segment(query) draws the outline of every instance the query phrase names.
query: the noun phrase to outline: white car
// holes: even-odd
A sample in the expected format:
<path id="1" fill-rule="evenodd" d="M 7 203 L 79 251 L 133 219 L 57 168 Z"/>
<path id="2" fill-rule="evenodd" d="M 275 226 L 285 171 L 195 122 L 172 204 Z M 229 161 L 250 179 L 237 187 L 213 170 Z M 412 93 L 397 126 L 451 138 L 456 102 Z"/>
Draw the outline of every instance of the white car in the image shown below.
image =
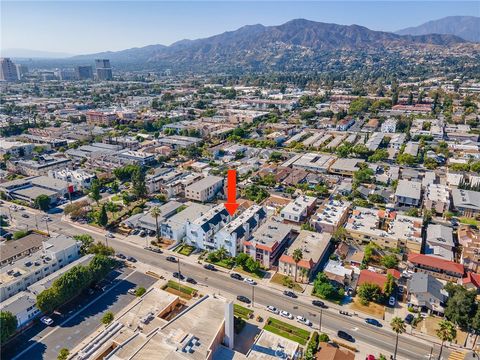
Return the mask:
<path id="1" fill-rule="evenodd" d="M 129 288 L 127 292 L 132 295 L 136 295 L 136 293 L 135 289 L 131 288 L 130 290 Z"/>
<path id="2" fill-rule="evenodd" d="M 273 306 L 270 305 L 266 307 L 267 311 L 271 312 L 275 314 L 279 314 L 279 310 Z"/>
<path id="3" fill-rule="evenodd" d="M 48 326 L 52 325 L 53 324 L 53 320 L 49 317 L 47 316 L 45 316 L 41 318 L 40 321 L 44 324 Z"/>
<path id="4" fill-rule="evenodd" d="M 307 319 L 301 316 L 297 316 L 296 319 L 296 321 L 303 324 L 308 326 L 312 326 L 312 322 Z"/>
<path id="5" fill-rule="evenodd" d="M 286 311 L 282 310 L 281 312 L 280 310 L 280 315 L 283 317 L 290 319 L 293 319 L 293 315 L 290 313 Z"/>
<path id="6" fill-rule="evenodd" d="M 113 233 L 109 232 L 105 235 L 109 238 L 114 238 L 115 237 Z"/>
<path id="7" fill-rule="evenodd" d="M 244 281 L 245 282 L 249 284 L 250 285 L 255 285 L 257 284 L 253 279 L 249 278 L 245 278 Z"/>

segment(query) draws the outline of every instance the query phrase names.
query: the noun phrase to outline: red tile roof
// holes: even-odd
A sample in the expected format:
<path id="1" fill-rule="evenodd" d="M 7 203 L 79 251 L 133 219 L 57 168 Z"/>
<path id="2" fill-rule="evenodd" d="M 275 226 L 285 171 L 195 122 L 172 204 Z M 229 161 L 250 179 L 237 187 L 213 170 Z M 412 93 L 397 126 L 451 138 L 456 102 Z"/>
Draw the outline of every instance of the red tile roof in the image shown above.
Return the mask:
<path id="1" fill-rule="evenodd" d="M 387 272 L 387 274 L 391 274 L 394 278 L 399 279 L 400 279 L 401 275 L 401 274 L 398 270 L 394 269 L 388 269 Z"/>
<path id="2" fill-rule="evenodd" d="M 463 280 L 463 284 L 471 284 L 475 286 L 476 288 L 480 288 L 480 274 L 475 273 L 471 272 L 467 272 L 466 276 Z"/>
<path id="3" fill-rule="evenodd" d="M 463 275 L 465 271 L 463 265 L 452 261 L 442 259 L 432 256 L 421 254 L 410 254 L 408 257 L 408 261 L 414 264 L 416 264 L 434 268 L 438 269 Z"/>
<path id="4" fill-rule="evenodd" d="M 387 279 L 386 275 L 377 273 L 369 270 L 364 269 L 360 271 L 360 277 L 359 275 L 358 285 L 361 285 L 365 283 L 375 284 L 377 285 L 383 290 L 384 285 L 387 280 Z"/>

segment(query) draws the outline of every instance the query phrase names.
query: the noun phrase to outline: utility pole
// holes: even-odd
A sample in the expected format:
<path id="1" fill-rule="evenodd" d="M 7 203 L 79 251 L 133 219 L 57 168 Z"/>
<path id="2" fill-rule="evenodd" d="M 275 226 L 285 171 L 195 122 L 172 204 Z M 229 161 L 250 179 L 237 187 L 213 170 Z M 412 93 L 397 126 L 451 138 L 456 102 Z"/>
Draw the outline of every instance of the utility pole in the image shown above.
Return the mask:
<path id="1" fill-rule="evenodd" d="M 50 236 L 50 234 L 48 224 L 48 220 L 49 219 L 45 218 L 45 222 L 48 236 Z"/>
<path id="2" fill-rule="evenodd" d="M 181 276 L 180 263 L 180 258 L 178 258 L 178 263 L 177 261 L 178 267 L 178 281 L 179 291 L 180 289 L 180 284 L 181 278 L 182 274 Z"/>
<path id="3" fill-rule="evenodd" d="M 105 243 L 108 248 L 108 237 L 106 233 L 105 235 Z"/>
<path id="4" fill-rule="evenodd" d="M 34 215 L 36 226 L 37 231 L 39 229 L 38 224 L 38 219 L 36 214 L 34 214 Z"/>
<path id="5" fill-rule="evenodd" d="M 253 285 L 251 285 L 252 289 L 252 309 L 254 306 L 254 290 L 255 286 Z"/>
<path id="6" fill-rule="evenodd" d="M 322 321 L 323 309 L 320 309 L 319 318 L 319 331 L 323 330 L 322 329 Z"/>

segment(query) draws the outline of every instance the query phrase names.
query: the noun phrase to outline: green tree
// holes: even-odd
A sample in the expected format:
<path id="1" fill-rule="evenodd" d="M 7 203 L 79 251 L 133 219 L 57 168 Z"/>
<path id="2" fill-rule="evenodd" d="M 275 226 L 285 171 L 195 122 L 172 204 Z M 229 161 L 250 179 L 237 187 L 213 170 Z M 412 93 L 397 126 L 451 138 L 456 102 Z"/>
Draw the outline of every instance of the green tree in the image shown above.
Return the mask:
<path id="1" fill-rule="evenodd" d="M 449 296 L 445 309 L 445 317 L 450 321 L 464 329 L 467 329 L 471 322 L 475 314 L 476 304 L 475 302 L 476 298 L 476 292 L 473 290 L 469 291 L 460 285 L 448 285 L 447 289 Z"/>
<path id="2" fill-rule="evenodd" d="M 100 189 L 101 189 L 101 185 L 98 179 L 94 179 L 92 182 L 89 195 L 92 200 L 94 200 L 98 205 L 98 203 L 101 198 Z"/>
<path id="3" fill-rule="evenodd" d="M 90 249 L 94 242 L 94 240 L 91 235 L 85 234 L 80 234 L 82 235 L 77 235 L 73 236 L 74 239 L 81 242 L 82 244 L 80 250 L 81 254 L 84 255 L 90 253 Z"/>
<path id="4" fill-rule="evenodd" d="M 144 198 L 147 194 L 147 189 L 145 181 L 145 175 L 144 171 L 140 168 L 139 167 L 133 172 L 132 177 L 132 190 L 135 196 L 139 198 Z"/>
<path id="5" fill-rule="evenodd" d="M 397 158 L 397 163 L 411 166 L 415 164 L 417 160 L 417 158 L 416 157 L 412 155 L 407 153 L 402 153 L 404 154 L 400 154 Z"/>
<path id="6" fill-rule="evenodd" d="M 105 205 L 104 204 L 101 208 L 98 218 L 98 224 L 102 226 L 102 227 L 106 227 L 106 226 L 108 223 L 108 217 Z"/>
<path id="7" fill-rule="evenodd" d="M 391 320 L 390 325 L 392 330 L 396 333 L 396 337 L 394 353 L 393 359 L 396 360 L 396 357 L 398 348 L 398 344 L 399 334 L 405 333 L 406 329 L 406 328 L 404 320 L 399 317 L 395 317 Z"/>
<path id="8" fill-rule="evenodd" d="M 62 348 L 59 352 L 57 358 L 57 360 L 67 360 L 69 355 L 70 354 L 68 349 L 66 348 Z"/>
<path id="9" fill-rule="evenodd" d="M 385 295 L 386 296 L 391 296 L 394 290 L 395 284 L 394 278 L 391 274 L 387 274 L 387 280 L 384 285 L 383 292 Z"/>
<path id="10" fill-rule="evenodd" d="M 135 295 L 138 297 L 140 297 L 146 293 L 146 289 L 144 287 L 140 287 L 135 290 Z"/>
<path id="11" fill-rule="evenodd" d="M 157 206 L 153 208 L 150 213 L 155 219 L 156 227 L 156 234 L 157 242 L 160 242 L 160 231 L 159 226 L 158 219 L 162 212 L 161 211 L 160 207 Z"/>
<path id="12" fill-rule="evenodd" d="M 34 203 L 36 208 L 37 208 L 45 212 L 48 211 L 48 210 L 50 206 L 50 197 L 44 194 L 43 194 L 36 196 Z"/>
<path id="13" fill-rule="evenodd" d="M 6 342 L 15 332 L 17 328 L 18 323 L 17 322 L 17 318 L 11 312 L 5 311 L 1 311 L 0 314 L 0 339 L 2 344 Z"/>
<path id="14" fill-rule="evenodd" d="M 295 283 L 297 280 L 297 276 L 298 264 L 303 258 L 303 253 L 301 249 L 298 248 L 293 251 L 292 257 L 295 263 Z"/>
<path id="15" fill-rule="evenodd" d="M 259 270 L 260 266 L 259 262 L 254 260 L 252 257 L 249 257 L 246 262 L 245 265 L 249 272 L 254 273 Z"/>
<path id="16" fill-rule="evenodd" d="M 449 342 L 453 341 L 456 337 L 457 333 L 457 331 L 452 323 L 446 320 L 439 321 L 439 325 L 436 331 L 437 338 L 438 337 L 441 341 L 441 346 L 438 358 L 438 360 L 440 360 L 442 355 L 443 348 L 445 341 L 449 341 Z"/>
<path id="17" fill-rule="evenodd" d="M 101 320 L 102 324 L 107 325 L 109 325 L 114 319 L 114 314 L 110 311 L 109 311 L 105 313 L 104 314 Z"/>
<path id="18" fill-rule="evenodd" d="M 379 286 L 375 284 L 371 283 L 365 283 L 361 285 L 360 286 L 358 290 L 358 295 L 362 304 L 367 304 L 371 301 L 373 301 L 378 302 L 381 296 L 381 290 Z"/>
<path id="19" fill-rule="evenodd" d="M 398 260 L 397 256 L 393 254 L 389 254 L 391 255 L 385 255 L 381 260 L 381 264 L 388 269 L 390 269 L 395 268 L 398 264 L 399 261 Z"/>

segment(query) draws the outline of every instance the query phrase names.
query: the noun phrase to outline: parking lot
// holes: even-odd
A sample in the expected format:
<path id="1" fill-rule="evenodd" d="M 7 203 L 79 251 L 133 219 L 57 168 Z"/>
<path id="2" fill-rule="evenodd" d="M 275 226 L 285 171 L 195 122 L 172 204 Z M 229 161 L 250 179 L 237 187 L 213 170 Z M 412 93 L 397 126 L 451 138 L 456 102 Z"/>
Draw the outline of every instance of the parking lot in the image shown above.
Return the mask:
<path id="1" fill-rule="evenodd" d="M 55 359 L 60 349 L 64 347 L 70 349 L 74 347 L 101 325 L 100 319 L 106 311 L 111 311 L 115 314 L 135 298 L 129 294 L 127 290 L 142 286 L 148 288 L 157 280 L 144 274 L 126 268 L 119 271 L 113 271 L 103 284 L 103 288 L 89 294 L 88 292 L 60 310 L 60 313 L 51 316 L 54 321 L 53 326 L 47 326 L 39 322 L 33 326 L 9 344 L 8 348 L 2 354 L 2 359 L 23 359 L 28 360 Z"/>

